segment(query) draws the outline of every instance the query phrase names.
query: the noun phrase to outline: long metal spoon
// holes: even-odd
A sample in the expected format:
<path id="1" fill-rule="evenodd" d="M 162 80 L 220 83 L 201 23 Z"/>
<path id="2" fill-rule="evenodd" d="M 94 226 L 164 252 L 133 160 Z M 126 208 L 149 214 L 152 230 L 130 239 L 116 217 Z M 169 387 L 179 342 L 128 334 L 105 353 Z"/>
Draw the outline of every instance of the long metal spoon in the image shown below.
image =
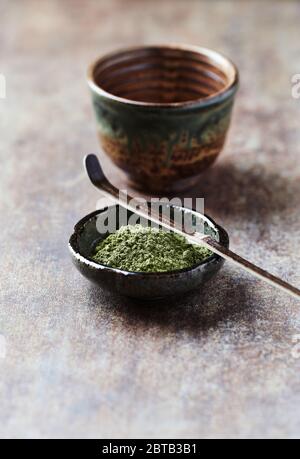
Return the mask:
<path id="1" fill-rule="evenodd" d="M 185 231 L 184 228 L 180 227 L 171 219 L 166 219 L 160 214 L 152 210 L 150 215 L 148 205 L 141 204 L 137 207 L 129 203 L 134 199 L 128 195 L 124 198 L 117 188 L 112 185 L 105 176 L 103 172 L 97 156 L 93 154 L 89 154 L 84 159 L 85 168 L 90 179 L 94 186 L 101 190 L 104 195 L 118 203 L 125 208 L 146 219 L 165 228 L 174 232 L 185 236 L 190 243 L 198 244 L 204 246 L 213 252 L 230 261 L 247 271 L 256 277 L 285 292 L 300 300 L 300 290 L 279 278 L 262 269 L 223 246 L 219 244 L 216 240 L 209 236 L 195 232 L 191 234 Z"/>

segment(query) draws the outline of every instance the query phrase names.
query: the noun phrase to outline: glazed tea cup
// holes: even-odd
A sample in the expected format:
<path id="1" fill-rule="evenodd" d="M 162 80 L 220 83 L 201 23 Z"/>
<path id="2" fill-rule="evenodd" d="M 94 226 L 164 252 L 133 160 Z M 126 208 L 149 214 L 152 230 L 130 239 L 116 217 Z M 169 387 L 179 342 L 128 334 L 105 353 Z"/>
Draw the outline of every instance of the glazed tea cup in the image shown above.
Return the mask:
<path id="1" fill-rule="evenodd" d="M 224 56 L 212 50 L 193 46 L 181 45 L 155 45 L 130 48 L 114 52 L 98 59 L 88 69 L 88 81 L 92 96 L 100 142 L 104 151 L 115 164 L 126 173 L 132 185 L 142 190 L 161 193 L 179 191 L 193 186 L 199 179 L 202 172 L 214 163 L 223 147 L 230 122 L 234 98 L 238 85 L 238 71 L 234 64 Z"/>

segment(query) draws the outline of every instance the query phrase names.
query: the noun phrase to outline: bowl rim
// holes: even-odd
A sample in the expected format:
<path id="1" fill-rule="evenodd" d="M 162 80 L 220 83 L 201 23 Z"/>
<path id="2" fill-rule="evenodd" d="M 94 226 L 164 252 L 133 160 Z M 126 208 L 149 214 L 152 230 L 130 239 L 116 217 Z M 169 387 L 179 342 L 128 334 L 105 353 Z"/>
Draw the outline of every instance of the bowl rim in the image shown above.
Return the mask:
<path id="1" fill-rule="evenodd" d="M 127 106 L 134 106 L 144 108 L 181 108 L 204 107 L 221 102 L 234 94 L 237 89 L 239 81 L 239 73 L 236 65 L 224 54 L 209 48 L 194 45 L 162 43 L 158 44 L 121 48 L 112 52 L 103 55 L 97 58 L 88 66 L 87 75 L 87 81 L 90 89 L 100 96 L 113 101 L 121 103 Z M 144 102 L 123 97 L 117 96 L 105 90 L 96 83 L 94 76 L 95 70 L 100 63 L 108 58 L 112 58 L 120 54 L 128 52 L 128 53 L 141 50 L 161 49 L 161 48 L 194 52 L 207 57 L 213 61 L 217 68 L 220 68 L 221 62 L 231 70 L 232 75 L 228 84 L 218 91 L 209 96 L 196 99 L 179 102 Z"/>
<path id="2" fill-rule="evenodd" d="M 77 239 L 85 224 L 86 223 L 97 215 L 107 210 L 109 208 L 120 204 L 116 204 L 114 205 L 106 206 L 90 213 L 85 216 L 76 223 L 74 227 L 74 231 L 69 239 L 68 246 L 72 256 L 78 261 L 98 271 L 107 271 L 117 273 L 129 277 L 143 276 L 144 277 L 175 277 L 181 274 L 194 271 L 200 267 L 221 259 L 222 257 L 214 253 L 209 257 L 194 265 L 188 268 L 184 268 L 179 270 L 158 272 L 144 272 L 128 271 L 106 265 L 96 262 L 92 259 L 81 254 L 78 247 Z M 208 220 L 217 231 L 220 239 L 220 243 L 228 247 L 229 245 L 229 236 L 226 230 L 215 222 L 211 217 L 191 209 L 186 209 L 196 214 L 204 216 L 206 220 Z M 184 208 L 180 206 L 173 206 L 171 207 Z"/>

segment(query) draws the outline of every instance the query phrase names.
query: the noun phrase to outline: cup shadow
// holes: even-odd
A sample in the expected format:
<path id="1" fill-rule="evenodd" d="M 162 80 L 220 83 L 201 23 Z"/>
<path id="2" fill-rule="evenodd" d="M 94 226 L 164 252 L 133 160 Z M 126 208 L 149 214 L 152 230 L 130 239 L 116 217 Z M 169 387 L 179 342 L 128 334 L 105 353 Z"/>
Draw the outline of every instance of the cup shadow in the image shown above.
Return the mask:
<path id="1" fill-rule="evenodd" d="M 275 172 L 270 172 L 260 165 L 245 169 L 239 167 L 232 162 L 227 161 L 218 163 L 209 170 L 204 173 L 199 183 L 191 190 L 183 194 L 182 197 L 201 197 L 205 198 L 205 208 L 207 212 L 221 219 L 227 216 L 237 216 L 246 220 L 261 219 L 265 221 L 269 219 L 274 215 L 284 216 L 285 214 L 289 213 L 291 208 L 297 208 L 299 204 L 298 198 L 300 194 L 300 183 L 294 179 Z"/>

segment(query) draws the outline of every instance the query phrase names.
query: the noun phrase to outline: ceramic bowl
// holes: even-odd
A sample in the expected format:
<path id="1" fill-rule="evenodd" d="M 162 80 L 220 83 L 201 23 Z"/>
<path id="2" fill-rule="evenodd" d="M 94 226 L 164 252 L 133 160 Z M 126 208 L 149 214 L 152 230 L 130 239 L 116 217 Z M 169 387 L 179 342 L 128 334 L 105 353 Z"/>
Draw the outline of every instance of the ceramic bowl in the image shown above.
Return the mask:
<path id="1" fill-rule="evenodd" d="M 225 57 L 214 51 L 193 46 L 162 45 L 164 46 L 147 46 L 131 48 L 112 53 L 98 59 L 89 67 L 88 76 L 97 123 L 99 138 L 103 149 L 113 162 L 127 174 L 130 182 L 134 187 L 154 192 L 172 192 L 189 188 L 197 182 L 200 174 L 215 161 L 223 146 L 230 121 L 234 97 L 238 84 L 238 73 L 234 64 Z"/>
<path id="2" fill-rule="evenodd" d="M 113 268 L 94 262 L 91 258 L 96 245 L 102 239 L 106 237 L 109 233 L 99 234 L 97 227 L 97 219 L 100 218 L 103 222 L 108 216 L 109 212 L 116 212 L 115 215 L 119 215 L 119 206 L 110 206 L 110 207 L 96 211 L 86 216 L 75 225 L 74 232 L 70 238 L 69 243 L 69 247 L 73 262 L 81 274 L 101 287 L 125 296 L 150 300 L 186 293 L 191 290 L 200 289 L 205 282 L 217 273 L 224 263 L 224 259 L 219 256 L 214 254 L 199 264 L 191 268 L 171 272 L 153 273 L 129 272 Z M 225 230 L 218 225 L 210 218 L 194 211 L 189 211 L 194 219 L 197 218 L 204 222 L 204 232 L 215 238 L 222 244 L 228 248 L 229 242 L 228 235 Z M 125 211 L 128 219 L 132 214 L 130 211 Z M 172 205 L 172 211 L 175 209 L 183 209 Z M 118 219 L 116 227 L 118 229 L 120 225 Z"/>

